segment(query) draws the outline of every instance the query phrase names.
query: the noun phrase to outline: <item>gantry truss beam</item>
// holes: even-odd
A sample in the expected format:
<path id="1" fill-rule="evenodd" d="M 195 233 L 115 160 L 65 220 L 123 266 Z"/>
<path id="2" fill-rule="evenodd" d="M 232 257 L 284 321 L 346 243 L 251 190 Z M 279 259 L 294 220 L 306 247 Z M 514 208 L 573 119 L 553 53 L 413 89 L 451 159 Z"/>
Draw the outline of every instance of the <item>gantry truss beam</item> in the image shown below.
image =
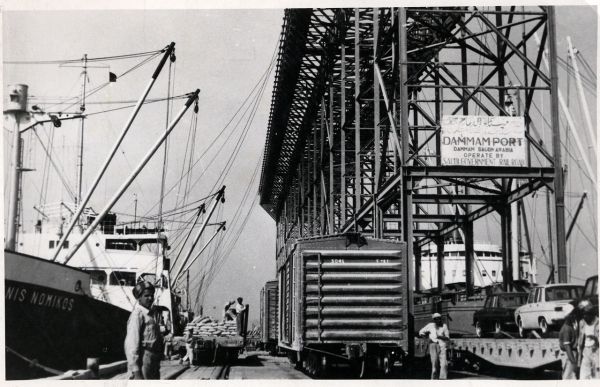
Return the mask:
<path id="1" fill-rule="evenodd" d="M 553 136 L 555 125 L 546 126 L 535 105 L 544 100 L 549 101 L 555 78 L 541 64 L 544 48 L 553 41 L 549 20 L 551 7 L 445 7 L 439 8 L 293 9 L 286 10 L 281 38 L 260 189 L 261 205 L 277 222 L 278 255 L 285 254 L 297 238 L 354 231 L 380 238 L 397 238 L 408 242 L 410 247 L 440 242 L 444 235 L 458 230 L 472 232 L 472 222 L 496 211 L 503 219 L 503 254 L 509 254 L 507 221 L 512 204 L 541 188 L 557 190 L 556 149 L 542 140 Z M 498 166 L 444 165 L 442 150 L 442 126 L 443 116 L 522 116 L 525 124 L 526 166 Z M 541 45 L 535 44 L 535 34 L 541 37 Z"/>

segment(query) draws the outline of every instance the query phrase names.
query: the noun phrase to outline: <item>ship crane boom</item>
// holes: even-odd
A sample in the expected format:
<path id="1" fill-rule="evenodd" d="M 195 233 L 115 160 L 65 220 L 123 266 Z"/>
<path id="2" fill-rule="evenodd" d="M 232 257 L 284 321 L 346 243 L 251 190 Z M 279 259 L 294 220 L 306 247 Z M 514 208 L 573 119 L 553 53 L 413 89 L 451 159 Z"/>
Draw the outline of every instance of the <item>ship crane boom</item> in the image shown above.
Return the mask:
<path id="1" fill-rule="evenodd" d="M 82 237 L 81 240 L 76 243 L 73 248 L 65 258 L 63 263 L 67 264 L 72 257 L 92 233 L 106 215 L 145 166 L 150 159 L 166 139 L 171 132 L 194 101 L 198 96 L 200 90 L 198 89 L 193 93 L 191 94 L 184 106 L 169 126 L 168 130 L 164 132 L 154 145 L 139 164 L 127 180 L 119 189 L 106 205 L 86 231 Z"/>

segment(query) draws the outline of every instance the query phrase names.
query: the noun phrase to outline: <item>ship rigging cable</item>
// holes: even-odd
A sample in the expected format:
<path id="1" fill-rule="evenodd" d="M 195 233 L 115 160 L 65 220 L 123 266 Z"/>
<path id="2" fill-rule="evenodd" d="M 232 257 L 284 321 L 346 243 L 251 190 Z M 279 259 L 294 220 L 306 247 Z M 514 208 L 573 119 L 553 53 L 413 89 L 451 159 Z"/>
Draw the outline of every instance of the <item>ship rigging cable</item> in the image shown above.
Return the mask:
<path id="1" fill-rule="evenodd" d="M 203 290 L 207 289 L 204 285 L 207 275 L 206 270 L 201 270 L 203 274 L 197 286 L 196 297 L 194 301 L 194 308 L 198 310 L 198 304 L 203 298 Z M 218 253 L 222 241 L 225 237 L 225 233 L 220 233 L 218 241 L 213 243 L 209 246 L 209 251 L 205 255 L 208 257 L 215 257 Z M 214 265 L 215 260 L 210 258 L 207 260 L 210 261 L 209 272 L 211 271 Z M 195 292 L 189 292 L 193 294 Z M 207 265 L 205 263 L 204 267 Z"/>
<path id="2" fill-rule="evenodd" d="M 52 158 L 48 156 L 49 157 L 44 158 L 44 166 L 42 176 L 42 180 L 39 198 L 39 203 L 46 203 L 47 199 L 48 191 L 50 176 L 50 169 Z M 49 138 L 48 149 L 54 149 L 53 147 L 55 128 L 53 125 L 50 128 L 50 134 L 46 133 L 45 135 Z M 40 217 L 41 215 L 38 211 L 36 222 L 41 221 Z M 42 128 L 46 131 L 44 124 L 42 124 Z M 38 135 L 35 129 L 31 132 L 36 132 L 36 136 Z M 33 140 L 29 143 L 33 144 Z"/>
<path id="3" fill-rule="evenodd" d="M 133 58 L 156 55 L 165 52 L 166 48 L 156 51 L 145 52 L 141 53 L 112 56 L 92 58 L 87 58 L 87 62 L 95 62 L 126 59 Z M 84 60 L 80 58 L 78 59 L 52 60 L 44 61 L 3 61 L 4 64 L 13 64 L 38 65 L 61 64 L 80 63 Z"/>
<path id="4" fill-rule="evenodd" d="M 163 194 L 165 196 L 172 192 L 176 187 L 180 185 L 181 180 L 191 174 L 192 168 L 196 166 L 209 151 L 212 147 L 223 134 L 246 105 L 250 99 L 250 102 L 243 113 L 239 118 L 237 123 L 233 128 L 231 133 L 226 138 L 221 146 L 217 151 L 215 155 L 204 169 L 205 170 L 191 186 L 184 193 L 187 197 L 216 158 L 221 152 L 239 125 L 241 121 L 248 111 L 251 106 L 256 106 L 255 102 L 257 98 L 260 100 L 266 84 L 275 62 L 274 56 L 267 69 L 260 78 L 243 102 L 231 118 L 202 154 L 198 158 L 188 169 L 188 171 L 168 190 Z M 146 212 L 146 215 L 152 211 L 158 204 L 158 202 Z M 245 124 L 246 131 L 250 127 Z M 258 87 L 258 92 L 256 93 Z M 189 204 L 193 205 L 194 203 Z"/>
<path id="5" fill-rule="evenodd" d="M 268 79 L 266 75 L 259 91 L 256 95 L 253 102 L 247 107 L 242 117 L 245 116 L 247 111 L 252 107 L 250 114 L 243 129 L 243 132 L 236 144 L 235 149 L 228 160 L 225 172 L 222 172 L 213 189 L 225 179 L 238 154 L 241 147 L 256 114 L 260 102 L 264 93 Z M 230 235 L 237 235 L 233 242 L 221 250 L 221 254 L 214 258 L 216 266 L 207 276 L 209 281 L 204 282 L 208 288 L 212 280 L 224 262 L 223 257 L 228 256 L 230 251 L 232 250 L 247 222 L 248 218 L 256 204 L 256 199 L 247 214 L 246 218 L 242 224 L 242 226 L 235 231 L 228 233 L 227 237 L 231 238 Z M 246 201 L 248 196 L 248 191 L 256 177 L 258 169 L 255 169 L 255 172 L 247 189 L 242 202 L 238 208 L 230 229 L 234 231 L 237 224 L 238 215 L 240 210 Z M 273 68 L 274 62 L 272 61 L 266 73 L 268 76 Z M 199 271 L 194 278 L 194 281 L 200 275 Z M 260 157 L 257 167 L 260 166 Z M 210 267 L 213 268 L 212 262 Z"/>
<path id="6" fill-rule="evenodd" d="M 158 102 L 167 101 L 173 102 L 171 101 L 187 98 L 189 97 L 189 94 L 180 95 L 171 97 L 152 99 L 147 100 L 142 104 L 145 105 L 154 103 Z M 111 112 L 131 108 L 136 106 L 134 105 L 130 105 L 128 106 L 124 106 L 116 108 L 100 111 L 89 113 L 86 114 L 86 118 L 87 117 L 99 114 L 107 113 Z M 107 102 L 107 104 L 114 103 L 125 103 L 123 102 Z M 86 102 L 86 106 L 91 103 Z"/>
<path id="7" fill-rule="evenodd" d="M 258 196 L 256 195 L 253 202 L 247 211 L 242 211 L 244 208 L 250 195 L 250 190 L 254 187 L 256 179 L 264 154 L 259 158 L 256 166 L 250 181 L 246 188 L 243 198 L 238 207 L 232 219 L 230 229 L 234 230 L 221 238 L 214 248 L 215 253 L 208 255 L 210 258 L 191 280 L 193 282 L 202 274 L 204 290 L 208 288 L 213 279 L 219 271 L 226 259 L 230 254 L 238 239 L 245 227 L 250 216 L 257 204 Z M 241 226 L 237 227 L 242 212 L 246 214 Z M 206 266 L 210 263 L 208 272 L 206 272 Z M 203 289 L 197 289 L 198 292 L 202 291 Z M 222 247 L 223 243 L 226 245 Z"/>
<path id="8" fill-rule="evenodd" d="M 60 111 L 65 112 L 69 108 L 78 104 L 85 98 L 91 96 L 110 84 L 112 82 L 106 82 L 89 91 L 83 96 L 79 95 L 72 97 L 60 102 L 54 104 L 47 107 L 47 109 L 60 105 L 68 103 L 71 101 L 75 101 L 70 105 Z M 162 51 L 153 52 L 149 57 L 138 63 L 132 67 L 121 74 L 117 76 L 118 79 L 137 69 L 149 62 L 158 56 L 166 50 L 160 50 Z M 132 56 L 133 59 L 138 56 Z M 87 62 L 90 62 L 90 59 L 87 59 Z M 47 64 L 54 64 L 52 63 L 44 63 Z M 129 59 L 124 57 L 123 59 Z"/>
<path id="9" fill-rule="evenodd" d="M 67 192 L 73 201 L 75 196 L 70 188 L 69 184 L 67 180 L 63 175 L 61 171 L 54 161 L 50 151 L 45 147 L 43 142 L 39 136 L 36 129 L 33 127 L 33 131 L 42 146 L 42 147 L 46 154 L 49 161 L 54 168 L 58 176 Z M 54 133 L 54 131 L 51 132 Z"/>
<path id="10" fill-rule="evenodd" d="M 578 159 L 574 157 L 569 148 L 568 139 L 567 137 L 567 143 L 562 142 L 562 148 L 574 162 L 574 164 L 579 172 L 579 174 L 585 176 L 589 181 L 593 181 L 591 176 L 584 171 L 583 171 Z M 571 75 L 575 74 L 575 71 L 571 67 L 568 62 L 558 56 L 558 63 L 567 73 L 567 81 L 569 81 Z M 596 76 L 592 73 L 594 80 L 584 77 L 582 77 L 583 84 L 585 89 L 595 94 L 594 92 L 596 87 L 595 82 Z M 576 224 L 577 227 L 584 239 L 586 239 L 596 252 L 597 248 L 587 236 L 578 224 Z M 541 118 L 546 125 L 550 126 L 544 114 L 539 109 L 534 101 L 532 104 L 539 114 Z M 592 198 L 591 202 L 595 202 L 595 198 L 596 188 L 595 184 L 591 184 Z M 509 62 L 506 63 L 518 81 L 520 81 L 519 77 Z M 564 124 L 564 120 L 561 116 L 561 126 L 567 128 L 569 127 L 568 123 Z M 491 35 L 492 40 L 497 43 L 494 34 Z M 510 77 L 507 72 L 506 76 L 509 78 L 509 82 L 512 84 Z M 569 83 L 567 85 L 567 92 L 570 92 Z M 589 155 L 581 154 L 581 157 L 585 158 Z M 546 256 L 543 246 L 542 248 L 543 256 Z M 552 264 L 543 263 L 547 266 L 552 267 Z M 571 127 L 571 131 L 578 130 L 574 127 Z M 595 220 L 593 220 L 593 227 L 595 230 Z M 582 109 L 581 105 L 582 101 L 580 101 L 579 109 Z M 583 135 L 587 137 L 587 133 L 585 130 Z M 534 129 L 533 122 L 531 122 L 533 130 Z M 525 103 L 521 99 L 521 104 Z M 534 154 L 538 160 L 537 154 Z M 583 180 L 580 184 L 584 184 Z M 574 254 L 571 251 L 571 256 Z M 567 135 L 570 133 L 568 130 Z M 568 99 L 569 94 L 567 96 Z"/>
<path id="11" fill-rule="evenodd" d="M 32 360 L 25 357 L 15 351 L 6 345 L 5 347 L 7 351 L 12 353 L 16 356 L 24 360 L 30 364 L 30 367 L 37 367 L 44 370 L 45 371 L 55 375 L 62 375 L 63 373 L 64 372 L 60 371 L 50 368 L 38 363 L 37 360 Z"/>
<path id="12" fill-rule="evenodd" d="M 164 193 L 166 178 L 168 167 L 168 151 L 170 142 L 168 137 L 164 143 L 163 166 L 161 177 L 161 183 L 158 216 L 158 228 L 160 229 L 163 224 L 163 209 Z M 170 55 L 167 88 L 167 95 L 166 124 L 165 128 L 168 129 L 169 119 L 173 106 L 170 100 L 171 93 L 175 91 L 173 90 L 175 82 L 174 76 L 175 76 L 173 63 L 175 63 L 175 51 L 173 50 Z M 197 119 L 197 111 L 195 108 L 193 115 L 192 122 Z M 173 74 L 173 82 L 170 80 Z M 195 102 L 197 105 L 197 100 Z"/>
<path id="13" fill-rule="evenodd" d="M 79 104 L 86 98 L 90 96 L 95 94 L 110 84 L 112 82 L 108 82 L 104 83 L 91 90 L 86 94 L 82 97 L 76 97 L 75 102 L 60 111 L 63 112 L 75 105 Z M 120 78 L 129 73 L 149 62 L 160 55 L 159 53 L 153 56 L 152 56 L 137 64 L 117 77 Z"/>

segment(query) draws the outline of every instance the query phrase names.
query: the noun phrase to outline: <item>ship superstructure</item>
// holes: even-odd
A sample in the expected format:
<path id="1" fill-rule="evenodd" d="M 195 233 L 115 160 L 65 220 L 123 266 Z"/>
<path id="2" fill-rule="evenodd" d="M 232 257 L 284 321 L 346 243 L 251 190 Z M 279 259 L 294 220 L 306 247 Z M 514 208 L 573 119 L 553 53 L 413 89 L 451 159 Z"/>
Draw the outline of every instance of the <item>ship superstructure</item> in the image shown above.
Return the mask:
<path id="1" fill-rule="evenodd" d="M 474 284 L 477 287 L 483 287 L 503 282 L 502 255 L 501 246 L 489 243 L 477 242 L 473 245 L 475 257 Z M 466 283 L 465 245 L 461 243 L 448 242 L 444 244 L 444 284 L 459 283 Z M 437 247 L 434 243 L 422 248 L 421 253 L 421 290 L 435 288 L 437 285 Z M 524 280 L 528 280 L 532 272 L 530 261 L 525 252 L 521 251 L 519 259 L 519 279 Z"/>

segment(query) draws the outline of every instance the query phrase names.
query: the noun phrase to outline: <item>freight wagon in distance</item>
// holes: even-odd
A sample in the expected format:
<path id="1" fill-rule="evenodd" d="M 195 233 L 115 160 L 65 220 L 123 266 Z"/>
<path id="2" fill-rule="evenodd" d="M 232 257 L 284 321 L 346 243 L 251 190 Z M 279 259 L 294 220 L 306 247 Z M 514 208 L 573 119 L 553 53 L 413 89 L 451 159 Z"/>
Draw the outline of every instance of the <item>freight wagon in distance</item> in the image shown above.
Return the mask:
<path id="1" fill-rule="evenodd" d="M 278 343 L 278 316 L 279 288 L 277 280 L 267 281 L 261 292 L 260 299 L 260 322 L 261 330 L 260 339 L 263 350 L 268 351 L 274 356 L 278 354 L 279 350 Z"/>
<path id="2" fill-rule="evenodd" d="M 291 247 L 286 256 L 279 259 L 277 265 L 280 291 L 279 304 L 279 346 L 286 350 L 291 362 L 305 368 L 311 375 L 324 372 L 332 362 L 351 362 L 362 376 L 369 370 L 375 369 L 388 374 L 394 362 L 408 349 L 408 292 L 406 246 L 404 242 L 364 237 L 357 234 L 342 235 L 300 239 Z"/>

